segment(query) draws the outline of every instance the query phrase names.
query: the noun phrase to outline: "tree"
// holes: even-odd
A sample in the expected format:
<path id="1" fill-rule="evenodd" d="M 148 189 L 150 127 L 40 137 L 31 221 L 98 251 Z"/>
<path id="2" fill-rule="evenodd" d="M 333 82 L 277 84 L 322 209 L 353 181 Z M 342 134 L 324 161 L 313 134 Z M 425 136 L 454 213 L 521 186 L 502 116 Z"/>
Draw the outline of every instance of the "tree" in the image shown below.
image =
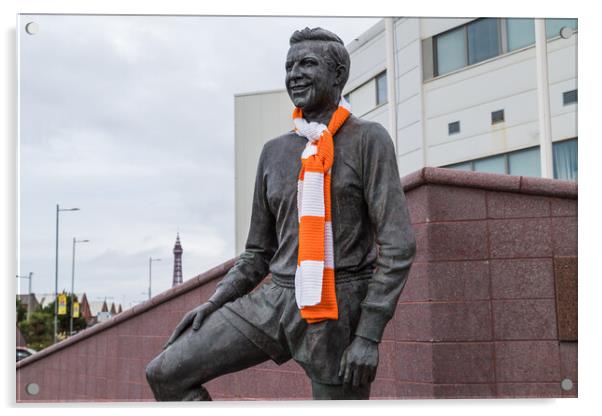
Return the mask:
<path id="1" fill-rule="evenodd" d="M 24 321 L 27 317 L 27 308 L 21 301 L 17 296 L 16 301 L 16 312 L 17 324 L 22 321 Z"/>
<path id="2" fill-rule="evenodd" d="M 37 350 L 45 348 L 53 344 L 54 338 L 54 322 L 55 302 L 49 302 L 44 308 L 32 313 L 30 320 L 21 321 L 18 325 L 25 339 L 28 340 L 28 346 Z M 64 339 L 69 335 L 71 307 L 71 295 L 67 294 L 67 315 L 58 315 L 57 336 L 58 340 Z M 73 319 L 73 328 L 75 333 L 87 327 L 85 319 L 81 316 Z M 73 298 L 77 302 L 77 295 Z"/>
<path id="3" fill-rule="evenodd" d="M 53 314 L 49 314 L 47 310 L 37 310 L 31 314 L 30 320 L 26 320 L 19 323 L 19 328 L 23 336 L 27 341 L 28 347 L 38 350 L 45 348 L 53 343 L 53 333 L 54 329 L 53 322 Z"/>

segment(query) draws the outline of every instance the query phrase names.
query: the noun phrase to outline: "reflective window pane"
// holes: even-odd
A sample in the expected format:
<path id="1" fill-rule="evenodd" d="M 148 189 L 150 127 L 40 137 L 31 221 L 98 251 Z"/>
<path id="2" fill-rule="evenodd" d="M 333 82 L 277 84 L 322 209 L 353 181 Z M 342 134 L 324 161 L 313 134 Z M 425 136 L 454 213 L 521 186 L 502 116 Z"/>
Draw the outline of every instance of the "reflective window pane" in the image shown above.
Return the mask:
<path id="1" fill-rule="evenodd" d="M 510 18 L 506 20 L 508 41 L 508 51 L 512 51 L 518 49 L 534 44 L 535 40 L 534 23 L 533 19 Z"/>
<path id="2" fill-rule="evenodd" d="M 471 171 L 472 169 L 472 165 L 470 162 L 466 162 L 464 163 L 460 163 L 452 165 L 446 166 L 446 168 L 459 170 L 466 171 Z"/>
<path id="3" fill-rule="evenodd" d="M 387 102 L 387 94 L 386 71 L 385 71 L 376 78 L 376 84 L 377 100 L 376 104 L 378 105 Z"/>
<path id="4" fill-rule="evenodd" d="M 508 155 L 509 159 L 509 174 L 519 176 L 541 177 L 540 158 L 539 146 L 534 148 L 528 149 L 521 151 L 512 153 Z"/>
<path id="5" fill-rule="evenodd" d="M 545 26 L 546 24 L 546 35 L 548 39 L 559 36 L 560 35 L 560 31 L 564 26 L 577 30 L 578 28 L 577 19 L 546 19 Z"/>
<path id="6" fill-rule="evenodd" d="M 497 55 L 500 53 L 500 47 L 498 25 L 498 19 L 492 18 L 488 18 L 484 19 L 480 19 L 468 25 L 468 63 L 473 64 L 488 59 Z"/>
<path id="7" fill-rule="evenodd" d="M 502 155 L 474 161 L 474 170 L 480 172 L 484 172 L 504 174 L 506 173 L 506 155 Z"/>
<path id="8" fill-rule="evenodd" d="M 465 27 L 460 28 L 436 37 L 437 62 L 437 75 L 441 75 L 460 68 L 466 65 Z"/>
<path id="9" fill-rule="evenodd" d="M 577 181 L 578 167 L 578 148 L 577 139 L 573 139 L 555 143 L 554 142 L 553 147 L 554 178 L 558 179 Z"/>

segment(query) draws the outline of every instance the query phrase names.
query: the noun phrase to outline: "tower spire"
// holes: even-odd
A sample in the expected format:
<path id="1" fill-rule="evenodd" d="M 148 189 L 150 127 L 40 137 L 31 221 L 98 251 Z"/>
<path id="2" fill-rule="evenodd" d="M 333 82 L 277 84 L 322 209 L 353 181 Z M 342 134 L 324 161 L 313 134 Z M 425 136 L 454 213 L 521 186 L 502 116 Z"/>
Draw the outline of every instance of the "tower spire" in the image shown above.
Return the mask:
<path id="1" fill-rule="evenodd" d="M 174 266 L 172 286 L 173 287 L 182 283 L 183 283 L 182 270 L 182 256 L 183 250 L 180 242 L 179 231 L 178 229 L 176 241 L 173 249 L 174 257 Z"/>

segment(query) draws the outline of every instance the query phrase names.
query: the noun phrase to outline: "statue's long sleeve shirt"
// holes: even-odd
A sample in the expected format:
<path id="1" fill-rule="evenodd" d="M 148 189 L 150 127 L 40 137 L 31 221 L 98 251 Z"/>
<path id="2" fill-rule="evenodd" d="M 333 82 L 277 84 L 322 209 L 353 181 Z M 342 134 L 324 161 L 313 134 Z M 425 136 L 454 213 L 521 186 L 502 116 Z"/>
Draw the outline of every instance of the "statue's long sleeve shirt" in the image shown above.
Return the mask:
<path id="1" fill-rule="evenodd" d="M 415 252 L 415 241 L 397 167 L 396 155 L 391 138 L 380 124 L 359 119 L 351 115 L 334 137 L 335 156 L 331 179 L 332 220 L 334 245 L 335 281 L 351 275 L 370 273 L 367 293 L 361 304 L 361 316 L 354 334 L 380 343 L 386 323 L 391 319 L 408 274 Z M 268 142 L 264 146 L 259 160 L 254 191 L 251 221 L 245 250 L 221 282 L 212 300 L 220 304 L 248 293 L 271 271 L 275 281 L 293 283 L 297 264 L 298 238 L 297 184 L 302 152 L 308 140 L 290 132 Z"/>

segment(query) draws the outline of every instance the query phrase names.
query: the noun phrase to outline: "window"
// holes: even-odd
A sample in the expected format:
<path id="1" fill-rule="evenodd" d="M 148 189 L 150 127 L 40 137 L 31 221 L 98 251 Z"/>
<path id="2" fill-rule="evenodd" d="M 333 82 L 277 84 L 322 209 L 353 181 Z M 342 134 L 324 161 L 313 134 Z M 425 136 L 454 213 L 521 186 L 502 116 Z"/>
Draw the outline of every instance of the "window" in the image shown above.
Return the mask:
<path id="1" fill-rule="evenodd" d="M 354 106 L 354 113 L 360 117 L 372 111 L 378 106 L 387 102 L 388 101 L 387 92 L 387 75 L 386 70 L 371 78 L 370 78 L 344 95 L 345 100 Z"/>
<path id="2" fill-rule="evenodd" d="M 472 171 L 473 169 L 472 162 L 462 162 L 464 163 L 460 163 L 452 165 L 446 166 L 446 168 L 454 169 L 458 170 L 467 171 Z"/>
<path id="3" fill-rule="evenodd" d="M 491 58 L 500 54 L 500 41 L 498 25 L 499 19 L 486 18 L 479 19 L 467 25 L 468 37 L 468 65 L 473 64 Z"/>
<path id="4" fill-rule="evenodd" d="M 505 120 L 504 111 L 502 108 L 502 110 L 498 110 L 491 113 L 491 124 L 495 124 L 506 121 Z"/>
<path id="5" fill-rule="evenodd" d="M 387 88 L 386 71 L 376 76 L 376 106 L 387 102 Z"/>
<path id="6" fill-rule="evenodd" d="M 508 51 L 511 51 L 525 47 L 535 43 L 535 37 L 534 20 L 532 19 L 510 18 L 506 20 L 507 39 Z"/>
<path id="7" fill-rule="evenodd" d="M 578 149 L 577 138 L 554 143 L 553 144 L 553 154 L 554 178 L 559 179 L 577 181 L 578 167 Z"/>
<path id="8" fill-rule="evenodd" d="M 461 27 L 436 37 L 436 75 L 444 74 L 460 68 L 466 65 L 465 26 Z"/>
<path id="9" fill-rule="evenodd" d="M 540 156 L 539 146 L 527 149 L 514 152 L 508 154 L 508 159 L 509 174 L 511 175 L 522 176 L 541 177 Z"/>
<path id="10" fill-rule="evenodd" d="M 423 53 L 433 57 L 433 63 L 430 59 L 423 61 L 431 66 L 425 73 L 427 79 L 445 74 L 512 51 L 527 47 L 535 43 L 535 36 L 534 19 L 520 18 L 480 18 L 430 38 L 431 41 L 422 43 Z M 567 27 L 577 30 L 577 19 L 545 19 L 547 39 L 558 37 L 561 27 Z"/>
<path id="11" fill-rule="evenodd" d="M 546 35 L 547 39 L 558 37 L 560 34 L 560 30 L 564 27 L 568 27 L 574 29 L 572 30 L 577 30 L 578 26 L 577 19 L 546 19 L 545 26 L 546 24 Z"/>
<path id="12" fill-rule="evenodd" d="M 453 30 L 443 33 L 435 38 L 436 60 L 436 75 L 441 75 L 463 67 L 469 65 L 480 62 L 500 54 L 501 50 L 501 45 L 499 33 L 499 19 L 491 18 L 482 18 Z"/>
<path id="13" fill-rule="evenodd" d="M 449 123 L 448 126 L 448 135 L 450 135 L 455 134 L 460 132 L 460 122 L 458 121 L 454 121 L 456 122 Z"/>
<path id="14" fill-rule="evenodd" d="M 503 174 L 507 173 L 506 164 L 506 159 L 505 155 L 501 155 L 478 160 L 474 161 L 474 170 L 478 172 L 482 172 L 497 173 Z"/>
<path id="15" fill-rule="evenodd" d="M 563 93 L 563 105 L 567 105 L 578 102 L 577 101 L 577 90 L 572 90 Z"/>
<path id="16" fill-rule="evenodd" d="M 444 167 L 452 169 L 507 174 L 521 176 L 541 177 L 540 150 L 539 146 L 529 148 L 485 158 L 453 164 Z M 577 181 L 578 173 L 578 144 L 576 138 L 553 143 L 553 160 L 554 178 L 559 179 Z"/>
<path id="17" fill-rule="evenodd" d="M 455 169 L 472 171 L 525 176 L 540 177 L 540 159 L 539 146 L 521 150 L 497 155 L 485 158 L 477 159 L 471 161 L 463 162 L 444 167 Z"/>

